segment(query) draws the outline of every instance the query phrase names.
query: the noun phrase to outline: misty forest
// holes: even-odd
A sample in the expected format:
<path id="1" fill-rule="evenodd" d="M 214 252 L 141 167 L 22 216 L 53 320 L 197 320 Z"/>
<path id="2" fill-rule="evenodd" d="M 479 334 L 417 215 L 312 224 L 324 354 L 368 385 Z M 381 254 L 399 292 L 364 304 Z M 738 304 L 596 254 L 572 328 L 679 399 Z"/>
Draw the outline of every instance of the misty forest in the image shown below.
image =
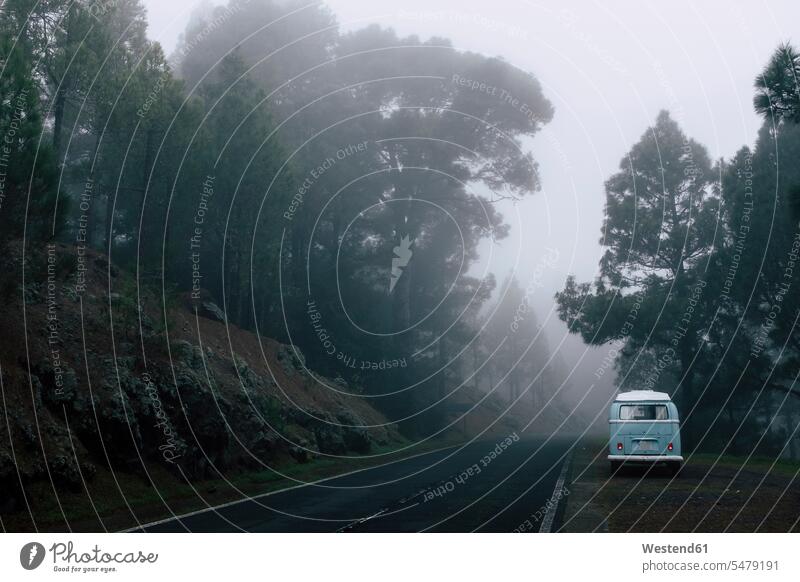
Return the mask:
<path id="1" fill-rule="evenodd" d="M 290 0 L 236 0 L 195 10 L 170 54 L 149 36 L 147 12 L 141 0 L 6 0 L 0 9 L 0 486 L 0 522 L 5 530 L 119 530 L 218 503 L 469 442 L 481 453 L 407 489 L 423 491 L 483 459 L 485 475 L 509 462 L 555 480 L 561 460 L 584 450 L 587 475 L 600 462 L 607 496 L 607 411 L 617 391 L 648 390 L 667 393 L 680 411 L 685 479 L 704 479 L 736 458 L 781 467 L 783 492 L 754 514 L 797 502 L 800 464 L 800 329 L 800 54 L 790 42 L 777 44 L 750 86 L 751 108 L 761 117 L 761 130 L 732 156 L 715 159 L 668 106 L 656 112 L 605 178 L 602 223 L 592 225 L 601 249 L 594 276 L 565 273 L 550 303 L 567 345 L 548 334 L 531 296 L 542 292 L 536 274 L 557 259 L 555 248 L 523 248 L 520 259 L 533 278 L 486 264 L 513 234 L 513 210 L 547 186 L 533 149 L 550 147 L 542 135 L 562 112 L 536 75 L 503 58 L 462 49 L 445 37 L 405 36 L 378 23 L 343 29 L 327 5 Z M 533 478 L 479 518 L 507 532 L 526 518 L 510 505 L 523 502 Z M 537 470 L 520 443 L 528 438 L 567 443 Z M 469 472 L 457 485 L 420 498 L 431 507 L 483 483 Z M 754 529 L 745 495 L 735 507 L 734 529 Z M 798 528 L 796 507 L 776 517 L 771 529 Z M 596 528 L 567 507 L 564 520 L 583 532 Z M 639 522 L 638 528 L 691 529 L 687 522 Z M 474 529 L 465 512 L 449 522 L 454 530 Z M 400 508 L 407 496 L 390 494 L 385 505 Z M 624 487 L 652 486 L 640 474 Z M 242 521 L 235 529 L 262 527 Z"/>

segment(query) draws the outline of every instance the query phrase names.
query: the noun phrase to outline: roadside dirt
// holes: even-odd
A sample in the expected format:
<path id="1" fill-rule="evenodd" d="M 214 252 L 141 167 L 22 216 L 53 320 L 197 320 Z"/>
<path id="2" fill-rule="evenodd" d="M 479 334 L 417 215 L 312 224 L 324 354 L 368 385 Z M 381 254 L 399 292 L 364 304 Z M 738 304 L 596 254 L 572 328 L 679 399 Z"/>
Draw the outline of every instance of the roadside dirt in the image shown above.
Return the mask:
<path id="1" fill-rule="evenodd" d="M 169 295 L 165 306 L 159 285 L 137 285 L 132 275 L 109 264 L 106 256 L 88 249 L 79 261 L 75 247 L 59 244 L 43 249 L 29 249 L 23 263 L 21 242 L 0 258 L 0 270 L 19 275 L 0 290 L 0 457 L 0 531 L 97 531 L 122 529 L 146 521 L 378 464 L 469 438 L 474 435 L 510 434 L 535 414 L 530 403 L 509 412 L 497 397 L 487 398 L 462 421 L 454 414 L 449 428 L 420 443 L 412 443 L 362 394 L 362 386 L 351 386 L 340 378 L 324 378 L 307 367 L 302 351 L 223 322 L 209 298 L 194 306 L 185 295 Z M 480 398 L 468 387 L 460 392 L 469 408 Z M 77 294 L 77 264 L 85 264 L 84 289 Z"/>
<path id="2" fill-rule="evenodd" d="M 690 457 L 678 476 L 674 479 L 666 468 L 623 468 L 612 478 L 606 458 L 605 442 L 592 441 L 576 447 L 567 487 L 566 508 L 559 532 L 800 532 L 800 463 L 779 462 L 772 466 L 772 461 L 725 456 L 697 455 Z"/>

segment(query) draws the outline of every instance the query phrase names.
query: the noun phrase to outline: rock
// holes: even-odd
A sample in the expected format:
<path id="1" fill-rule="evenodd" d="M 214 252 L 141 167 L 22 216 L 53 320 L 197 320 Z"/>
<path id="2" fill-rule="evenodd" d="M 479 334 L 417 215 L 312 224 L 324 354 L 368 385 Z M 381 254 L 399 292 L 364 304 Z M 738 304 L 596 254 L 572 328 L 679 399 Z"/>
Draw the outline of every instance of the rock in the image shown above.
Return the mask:
<path id="1" fill-rule="evenodd" d="M 264 385 L 263 379 L 254 371 L 250 367 L 246 360 L 234 354 L 233 357 L 234 366 L 245 390 L 250 390 L 263 387 Z"/>
<path id="2" fill-rule="evenodd" d="M 261 459 L 268 459 L 273 455 L 278 447 L 279 436 L 273 431 L 268 429 L 266 430 L 258 431 L 253 437 L 248 447 L 252 453 Z"/>
<path id="3" fill-rule="evenodd" d="M 372 444 L 372 440 L 368 432 L 362 428 L 352 428 L 343 430 L 343 437 L 347 449 L 359 453 L 367 453 L 371 450 Z"/>
<path id="4" fill-rule="evenodd" d="M 136 365 L 137 358 L 133 356 L 127 356 L 123 357 L 116 357 L 116 365 L 117 369 L 123 369 L 127 372 L 133 371 Z"/>
<path id="5" fill-rule="evenodd" d="M 49 458 L 49 465 L 50 473 L 55 484 L 64 486 L 72 491 L 76 491 L 80 490 L 82 483 L 81 476 L 77 465 L 71 457 L 64 455 Z"/>
<path id="6" fill-rule="evenodd" d="M 336 413 L 336 420 L 340 423 L 347 426 L 352 427 L 357 427 L 361 426 L 366 423 L 358 416 L 353 412 L 345 408 L 339 408 Z"/>
<path id="7" fill-rule="evenodd" d="M 76 289 L 75 285 L 66 285 L 64 288 L 64 294 L 72 301 L 77 303 L 79 300 L 79 296 Z"/>
<path id="8" fill-rule="evenodd" d="M 38 304 L 43 302 L 42 284 L 39 282 L 34 282 L 26 285 L 24 289 L 24 298 L 25 304 L 29 305 Z"/>
<path id="9" fill-rule="evenodd" d="M 348 448 L 343 437 L 342 432 L 338 427 L 321 423 L 314 429 L 314 434 L 317 442 L 317 446 L 320 452 L 330 454 L 342 454 L 346 452 Z"/>
<path id="10" fill-rule="evenodd" d="M 360 453 L 365 453 L 371 450 L 373 440 L 369 432 L 362 427 L 365 423 L 363 419 L 350 410 L 342 408 L 337 412 L 336 417 L 337 421 L 345 426 L 341 427 L 344 441 L 348 450 Z"/>
<path id="11" fill-rule="evenodd" d="M 170 346 L 172 352 L 173 358 L 179 360 L 184 361 L 191 358 L 193 346 L 190 342 L 183 340 L 174 340 Z"/>
<path id="12" fill-rule="evenodd" d="M 37 411 L 41 410 L 44 399 L 44 394 L 51 391 L 44 387 L 43 383 L 38 376 L 32 374 L 31 378 L 31 382 L 33 389 L 33 393 L 34 405 Z"/>
<path id="13" fill-rule="evenodd" d="M 184 340 L 175 340 L 171 345 L 173 356 L 173 360 L 177 363 L 183 363 L 193 371 L 203 375 L 205 374 L 205 369 L 202 350 L 199 346 L 195 346 Z"/>
<path id="14" fill-rule="evenodd" d="M 297 462 L 302 463 L 306 463 L 311 459 L 311 455 L 307 449 L 296 446 L 292 446 L 289 450 L 290 454 Z"/>
<path id="15" fill-rule="evenodd" d="M 34 385 L 34 393 L 38 394 L 37 401 L 37 408 L 43 403 L 48 407 L 60 409 L 64 404 L 71 408 L 73 404 L 83 404 L 78 402 L 78 384 L 76 372 L 67 366 L 62 364 L 58 379 L 50 363 L 38 363 L 33 369 L 32 381 Z"/>
<path id="16" fill-rule="evenodd" d="M 311 415 L 320 416 L 319 411 L 311 410 L 305 411 L 293 406 L 288 408 L 287 413 L 288 421 L 301 427 L 306 428 L 311 428 L 314 423 L 317 422 Z"/>
<path id="17" fill-rule="evenodd" d="M 216 304 L 211 301 L 203 301 L 200 306 L 202 309 L 198 310 L 198 313 L 206 318 L 213 319 L 223 322 L 226 320 L 224 311 Z"/>
<path id="18" fill-rule="evenodd" d="M 236 371 L 241 375 L 247 374 L 250 370 L 249 365 L 244 359 L 237 355 L 233 353 L 233 360 L 234 366 Z"/>
<path id="19" fill-rule="evenodd" d="M 206 455 L 219 470 L 229 465 L 231 451 L 236 442 L 231 433 L 231 424 L 236 425 L 231 418 L 236 408 L 216 390 L 212 390 L 205 375 L 194 371 L 182 363 L 175 367 L 176 386 L 181 399 L 181 413 L 175 415 L 175 428 L 178 434 L 190 438 L 199 446 L 188 448 L 180 465 L 199 472 L 193 476 L 203 476 L 209 468 L 202 460 Z"/>
<path id="20" fill-rule="evenodd" d="M 22 437 L 23 443 L 27 446 L 31 448 L 38 443 L 38 437 L 37 433 L 32 424 L 26 422 L 19 425 L 20 433 Z"/>
<path id="21" fill-rule="evenodd" d="M 96 440 L 98 434 L 102 436 L 105 449 L 112 458 L 127 465 L 133 459 L 138 458 L 137 450 L 145 449 L 137 415 L 132 411 L 135 407 L 125 390 L 126 382 L 120 377 L 120 384 L 124 387 L 122 392 L 117 389 L 111 392 L 104 400 L 103 406 L 97 408 L 97 426 L 91 418 L 88 426 L 84 425 L 84 434 L 93 432 Z"/>
<path id="22" fill-rule="evenodd" d="M 313 434 L 316 441 L 316 447 L 321 453 L 336 454 L 342 454 L 348 451 L 363 453 L 370 451 L 374 440 L 369 431 L 360 427 L 365 422 L 354 413 L 344 408 L 338 410 L 336 416 L 331 415 L 319 410 L 310 409 L 304 412 L 292 406 L 287 413 L 289 422 L 304 429 L 308 429 Z"/>
<path id="23" fill-rule="evenodd" d="M 286 374 L 290 376 L 299 371 L 305 371 L 306 361 L 299 347 L 292 345 L 281 345 L 277 351 L 277 358 Z"/>

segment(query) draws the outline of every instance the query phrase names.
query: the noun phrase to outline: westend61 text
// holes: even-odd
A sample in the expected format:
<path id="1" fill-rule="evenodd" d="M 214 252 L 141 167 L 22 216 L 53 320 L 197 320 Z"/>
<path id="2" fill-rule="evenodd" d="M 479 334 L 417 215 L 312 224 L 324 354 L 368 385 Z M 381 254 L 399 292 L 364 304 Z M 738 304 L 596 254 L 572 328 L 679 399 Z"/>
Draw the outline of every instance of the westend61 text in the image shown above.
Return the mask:
<path id="1" fill-rule="evenodd" d="M 708 553 L 708 544 L 698 544 L 678 545 L 664 545 L 642 544 L 643 553 L 675 553 L 679 554 L 688 553 Z"/>

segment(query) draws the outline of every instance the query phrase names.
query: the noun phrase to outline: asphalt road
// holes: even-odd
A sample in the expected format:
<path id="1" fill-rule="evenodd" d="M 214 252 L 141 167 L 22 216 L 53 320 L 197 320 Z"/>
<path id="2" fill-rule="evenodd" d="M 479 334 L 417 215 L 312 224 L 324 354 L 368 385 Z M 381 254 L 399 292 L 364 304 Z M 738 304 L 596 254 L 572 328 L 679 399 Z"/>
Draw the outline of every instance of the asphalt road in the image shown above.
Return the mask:
<path id="1" fill-rule="evenodd" d="M 552 531 L 557 529 L 564 502 L 548 504 L 556 507 L 546 519 L 548 501 L 552 499 L 572 441 L 523 438 L 515 441 L 511 437 L 478 441 L 469 445 L 429 453 L 321 482 L 249 499 L 147 526 L 143 530 L 153 532 L 328 532 L 343 531 L 366 532 L 415 532 L 419 531 L 452 532 L 508 532 L 520 528 L 524 531 L 538 531 L 543 521 L 554 520 Z"/>

